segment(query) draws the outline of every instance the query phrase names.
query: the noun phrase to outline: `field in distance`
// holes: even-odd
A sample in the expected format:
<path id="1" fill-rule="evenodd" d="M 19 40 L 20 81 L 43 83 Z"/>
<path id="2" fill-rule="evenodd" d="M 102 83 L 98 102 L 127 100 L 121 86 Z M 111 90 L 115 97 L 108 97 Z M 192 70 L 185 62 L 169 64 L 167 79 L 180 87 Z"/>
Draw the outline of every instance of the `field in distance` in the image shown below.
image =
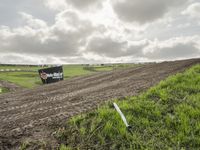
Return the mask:
<path id="1" fill-rule="evenodd" d="M 42 84 L 38 74 L 38 69 L 40 69 L 43 67 L 39 66 L 33 66 L 23 65 L 25 66 L 19 65 L 14 66 L 8 65 L 0 65 L 0 81 L 7 81 L 26 88 L 31 88 L 36 87 Z M 102 71 L 109 71 L 114 69 L 131 67 L 132 66 L 137 66 L 139 65 L 131 64 L 116 64 L 112 65 L 69 65 L 65 65 L 63 66 L 64 72 L 64 77 L 65 79 L 73 77 L 78 76 L 86 75 Z M 4 89 L 2 89 L 0 93 L 2 93 Z M 6 90 L 4 90 L 4 91 L 8 91 Z"/>

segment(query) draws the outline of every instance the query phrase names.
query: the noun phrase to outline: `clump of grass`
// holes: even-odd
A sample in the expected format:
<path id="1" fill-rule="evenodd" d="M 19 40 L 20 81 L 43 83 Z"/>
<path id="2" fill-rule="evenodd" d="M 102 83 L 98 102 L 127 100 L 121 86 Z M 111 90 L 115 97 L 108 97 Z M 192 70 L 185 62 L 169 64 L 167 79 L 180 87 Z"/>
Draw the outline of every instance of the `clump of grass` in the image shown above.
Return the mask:
<path id="1" fill-rule="evenodd" d="M 9 92 L 9 89 L 2 87 L 0 87 L 0 94 Z"/>
<path id="2" fill-rule="evenodd" d="M 97 110 L 93 112 L 72 118 L 66 125 L 66 128 L 61 132 L 57 138 L 67 147 L 74 149 L 152 149 L 200 149 L 200 65 L 197 65 L 183 73 L 172 76 L 167 79 L 156 86 L 150 89 L 146 92 L 138 96 L 128 98 L 123 101 L 116 100 L 117 103 L 126 117 L 129 123 L 132 127 L 131 131 L 127 130 L 120 117 L 113 107 L 111 102 L 101 107 Z M 63 149 L 64 145 L 60 147 Z"/>
<path id="3" fill-rule="evenodd" d="M 46 141 L 39 139 L 41 140 L 31 140 L 33 141 L 29 140 L 25 141 L 22 143 L 21 144 L 19 148 L 19 150 L 27 150 L 31 149 L 32 150 L 32 149 L 37 150 L 41 150 L 52 149 L 50 147 L 50 143 L 44 142 Z M 60 148 L 62 148 L 61 146 Z M 65 150 L 64 148 L 63 150 Z M 68 150 L 67 148 L 66 150 Z"/>

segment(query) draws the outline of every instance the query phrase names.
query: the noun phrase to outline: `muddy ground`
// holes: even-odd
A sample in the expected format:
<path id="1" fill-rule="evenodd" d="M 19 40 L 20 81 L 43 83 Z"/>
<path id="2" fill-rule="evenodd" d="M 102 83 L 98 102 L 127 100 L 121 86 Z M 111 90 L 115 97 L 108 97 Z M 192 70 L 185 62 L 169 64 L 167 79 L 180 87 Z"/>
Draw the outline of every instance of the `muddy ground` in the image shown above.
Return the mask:
<path id="1" fill-rule="evenodd" d="M 49 145 L 57 147 L 57 142 L 53 135 L 54 128 L 65 123 L 67 119 L 75 115 L 83 113 L 95 108 L 106 101 L 118 98 L 122 98 L 128 96 L 136 95 L 141 92 L 156 84 L 170 75 L 183 71 L 187 68 L 195 64 L 200 63 L 200 59 L 194 59 L 192 60 L 187 60 L 171 62 L 165 62 L 157 64 L 149 64 L 135 68 L 131 68 L 105 72 L 87 76 L 73 78 L 68 80 L 53 84 L 43 86 L 30 90 L 17 91 L 17 92 L 0 95 L 0 149 L 4 150 L 9 149 L 18 149 L 20 143 L 26 141 L 39 142 L 43 143 L 45 142 L 50 143 Z M 37 149 L 34 145 L 29 149 Z"/>

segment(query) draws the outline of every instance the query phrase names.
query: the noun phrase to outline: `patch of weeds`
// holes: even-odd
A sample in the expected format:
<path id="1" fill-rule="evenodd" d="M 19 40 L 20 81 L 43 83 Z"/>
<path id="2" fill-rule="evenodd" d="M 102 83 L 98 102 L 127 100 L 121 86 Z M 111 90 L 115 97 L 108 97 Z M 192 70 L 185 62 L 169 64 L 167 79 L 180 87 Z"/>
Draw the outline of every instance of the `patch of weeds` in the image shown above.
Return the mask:
<path id="1" fill-rule="evenodd" d="M 22 150 L 26 150 L 30 145 L 30 143 L 29 142 L 26 142 L 22 143 L 19 149 Z"/>
<path id="2" fill-rule="evenodd" d="M 9 89 L 2 87 L 0 87 L 0 94 L 6 93 L 9 92 Z"/>
<path id="3" fill-rule="evenodd" d="M 27 141 L 23 142 L 19 148 L 19 150 L 29 150 L 29 148 L 32 149 L 36 149 L 40 150 L 51 149 L 49 144 L 42 140 L 38 140 L 40 141 Z"/>
<path id="4" fill-rule="evenodd" d="M 70 147 L 68 147 L 62 144 L 63 145 L 61 145 L 59 150 L 72 150 L 72 148 Z"/>

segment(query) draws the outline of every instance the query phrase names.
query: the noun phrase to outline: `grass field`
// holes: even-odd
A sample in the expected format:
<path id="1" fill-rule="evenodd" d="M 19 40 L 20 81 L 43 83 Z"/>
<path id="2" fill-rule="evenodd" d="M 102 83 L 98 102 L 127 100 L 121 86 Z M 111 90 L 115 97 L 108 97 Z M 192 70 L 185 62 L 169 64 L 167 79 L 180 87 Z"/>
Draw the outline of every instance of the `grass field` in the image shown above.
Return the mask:
<path id="1" fill-rule="evenodd" d="M 124 150 L 131 149 L 178 149 L 182 150 L 191 149 L 200 149 L 200 72 L 200 65 L 196 65 L 182 74 L 178 74 L 170 77 L 164 81 L 161 82 L 156 86 L 150 89 L 146 92 L 138 96 L 127 98 L 123 100 L 117 100 L 115 101 L 119 106 L 127 119 L 132 128 L 131 130 L 127 130 L 119 115 L 115 110 L 111 102 L 99 108 L 95 111 L 79 116 L 73 118 L 66 123 L 66 127 L 58 130 L 56 136 L 61 143 L 60 150 L 81 149 L 109 149 L 113 150 L 120 149 Z"/>
<path id="2" fill-rule="evenodd" d="M 0 72 L 0 80 L 7 81 L 14 83 L 23 87 L 30 88 L 40 85 L 41 85 L 41 82 L 39 77 L 37 71 L 40 67 L 30 66 L 32 67 L 26 66 L 6 66 L 0 65 L 0 70 L 3 69 L 16 69 L 27 70 L 27 71 L 13 72 Z M 29 69 L 29 71 L 33 71 L 32 72 L 28 72 Z"/>
<path id="3" fill-rule="evenodd" d="M 9 65 L 0 65 L 0 70 L 3 69 L 15 69 L 28 70 L 36 71 L 42 67 L 33 66 L 29 66 L 23 65 L 25 66 L 21 65 L 17 65 L 15 66 Z"/>
<path id="4" fill-rule="evenodd" d="M 32 88 L 42 84 L 37 71 L 42 67 L 28 66 L 1 66 L 0 64 L 0 70 L 3 69 L 15 69 L 28 70 L 33 72 L 24 71 L 16 72 L 0 72 L 0 80 L 3 80 L 8 81 L 27 88 Z M 64 65 L 63 69 L 64 71 L 64 77 L 65 79 L 77 76 L 85 75 L 101 71 L 105 71 L 114 70 L 112 69 L 127 67 L 134 66 L 136 66 L 132 64 L 128 65 L 123 64 L 125 65 L 104 66 L 98 66 L 86 67 L 82 65 Z"/>

